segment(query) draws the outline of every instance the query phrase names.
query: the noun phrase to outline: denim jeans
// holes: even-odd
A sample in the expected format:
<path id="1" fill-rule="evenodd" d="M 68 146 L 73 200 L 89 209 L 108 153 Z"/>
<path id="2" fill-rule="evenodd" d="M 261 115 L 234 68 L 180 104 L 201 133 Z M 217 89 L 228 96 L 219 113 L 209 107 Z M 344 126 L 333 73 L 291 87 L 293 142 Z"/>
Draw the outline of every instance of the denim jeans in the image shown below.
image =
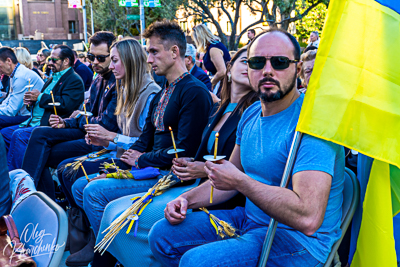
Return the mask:
<path id="1" fill-rule="evenodd" d="M 21 124 L 23 122 L 30 118 L 30 116 L 8 116 L 0 115 L 0 129 L 1 129 L 12 126 Z"/>
<path id="2" fill-rule="evenodd" d="M 88 218 L 96 236 L 97 236 L 104 211 L 108 203 L 114 200 L 124 196 L 148 191 L 159 179 L 136 180 L 132 179 L 118 179 L 108 178 L 91 181 L 89 184 L 85 177 L 81 177 L 72 185 L 72 193 L 76 203 L 79 207 L 83 208 Z M 93 174 L 88 177 L 93 178 L 97 176 L 97 174 Z"/>
<path id="3" fill-rule="evenodd" d="M 238 207 L 233 210 L 215 210 L 210 212 L 218 218 L 227 222 L 236 228 L 240 230 L 241 234 L 239 238 L 231 238 L 222 240 L 216 236 L 216 232 L 210 222 L 208 215 L 203 212 L 195 212 L 187 215 L 186 219 L 180 224 L 176 225 L 172 225 L 165 219 L 158 221 L 151 230 L 149 236 L 150 247 L 156 259 L 160 261 L 164 266 L 206 266 L 210 267 L 215 266 L 257 266 L 268 227 L 259 225 L 247 218 L 243 207 Z M 267 266 L 323 266 L 320 262 L 313 258 L 310 253 L 285 230 L 278 227 L 274 240 L 269 257 Z"/>
<path id="4" fill-rule="evenodd" d="M 9 171 L 21 168 L 23 159 L 29 140 L 31 133 L 35 127 L 19 127 L 19 125 L 14 125 L 16 126 L 12 126 L 5 128 L 3 128 L 0 132 L 2 134 L 7 150 L 7 159 Z"/>
<path id="5" fill-rule="evenodd" d="M 9 214 L 11 207 L 12 199 L 10 191 L 10 180 L 7 166 L 7 162 L 5 144 L 1 135 L 0 136 L 0 178 L 1 176 L 0 183 L 0 216 L 7 215 Z"/>

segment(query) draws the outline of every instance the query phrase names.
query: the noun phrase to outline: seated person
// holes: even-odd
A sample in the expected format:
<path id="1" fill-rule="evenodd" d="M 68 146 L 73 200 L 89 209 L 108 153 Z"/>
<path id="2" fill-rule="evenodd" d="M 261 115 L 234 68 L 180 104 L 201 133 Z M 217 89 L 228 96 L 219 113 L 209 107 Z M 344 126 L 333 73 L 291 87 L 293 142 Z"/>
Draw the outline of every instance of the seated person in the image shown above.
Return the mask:
<path id="1" fill-rule="evenodd" d="M 93 78 L 93 72 L 84 64 L 79 60 L 77 52 L 74 50 L 73 49 L 74 57 L 74 63 L 73 68 L 77 74 L 81 77 L 84 84 L 85 90 L 86 91 L 88 91 L 90 88 Z"/>
<path id="2" fill-rule="evenodd" d="M 28 84 L 33 85 L 32 89 L 40 90 L 44 84 L 43 80 L 34 72 L 18 62 L 17 58 L 13 50 L 8 47 L 0 47 L 0 70 L 2 74 L 9 76 L 10 80 L 7 95 L 0 105 L 0 129 L 22 123 L 30 117 L 30 113 L 26 108 L 23 102 L 24 93 L 28 91 Z"/>
<path id="3" fill-rule="evenodd" d="M 217 131 L 220 137 L 218 144 L 218 155 L 224 155 L 229 157 L 235 145 L 237 125 L 244 110 L 248 108 L 251 104 L 258 100 L 258 95 L 250 86 L 247 73 L 247 48 L 243 48 L 234 55 L 227 67 L 227 73 L 224 79 L 223 86 L 221 93 L 221 102 L 215 104 L 209 115 L 209 121 L 203 132 L 203 138 L 195 158 L 174 158 L 172 170 L 181 180 L 188 181 L 198 178 L 208 177 L 204 169 L 205 164 L 203 156 L 213 154 L 215 137 Z M 166 203 L 198 184 L 198 182 L 187 186 L 181 186 L 169 189 L 161 195 L 154 198 L 151 204 L 148 205 L 145 210 L 140 216 L 140 223 L 135 237 L 133 233 L 126 235 L 123 230 L 113 241 L 107 250 L 118 259 L 119 262 L 125 266 L 155 266 L 154 257 L 152 257 L 148 242 L 148 233 L 153 224 L 157 221 L 162 218 Z M 103 232 L 119 214 L 127 209 L 132 203 L 131 198 L 144 195 L 143 193 L 135 195 L 131 195 L 120 198 L 112 202 L 106 207 L 102 220 L 101 227 L 99 233 Z M 235 207 L 244 203 L 243 197 L 233 200 L 232 198 L 223 208 Z M 104 263 L 112 260 L 103 257 L 111 258 L 107 252 L 102 258 L 103 266 L 107 267 Z M 135 247 L 135 253 L 126 253 L 124 247 Z M 100 234 L 96 241 L 100 242 L 105 234 Z"/>
<path id="4" fill-rule="evenodd" d="M 72 51 L 67 45 L 56 45 L 52 51 L 49 66 L 53 72 L 53 76 L 46 83 L 40 91 L 36 89 L 25 93 L 24 102 L 31 111 L 31 117 L 19 125 L 3 128 L 0 132 L 3 136 L 6 146 L 8 152 L 7 157 L 9 171 L 21 168 L 22 162 L 26 148 L 28 144 L 29 138 L 34 128 L 38 126 L 48 126 L 50 115 L 54 113 L 53 99 L 55 103 L 59 103 L 59 106 L 56 106 L 57 114 L 63 118 L 68 118 L 74 110 L 78 109 L 83 100 L 84 89 L 82 81 L 71 67 L 73 63 L 73 56 Z M 50 94 L 51 91 L 53 94 L 53 98 Z"/>
<path id="5" fill-rule="evenodd" d="M 302 65 L 298 62 L 300 55 L 300 47 L 296 39 L 288 33 L 281 30 L 272 28 L 257 36 L 248 46 L 248 71 L 250 83 L 259 95 L 261 102 L 256 102 L 245 111 L 238 126 L 236 145 L 229 161 L 223 160 L 217 163 L 206 162 L 206 170 L 209 180 L 198 187 L 183 194 L 166 205 L 165 218 L 156 223 L 150 231 L 149 240 L 153 255 L 165 266 L 202 266 L 235 265 L 257 266 L 270 219 L 275 218 L 279 223 L 268 261 L 269 266 L 322 266 L 328 256 L 332 246 L 340 237 L 341 209 L 344 178 L 344 149 L 337 145 L 305 134 L 299 148 L 292 172 L 292 179 L 287 189 L 279 187 L 288 157 L 304 96 L 297 91 L 296 79 Z M 209 201 L 211 185 L 214 189 L 213 205 L 227 200 L 239 192 L 246 196 L 246 207 L 238 207 L 233 210 L 213 210 L 212 214 L 239 230 L 240 238 L 228 238 L 218 243 L 219 238 L 206 213 L 202 212 L 187 213 L 187 209 L 206 207 L 210 205 Z"/>
<path id="6" fill-rule="evenodd" d="M 205 84 L 209 91 L 210 91 L 211 93 L 212 89 L 211 81 L 208 75 L 200 68 L 195 64 L 196 62 L 196 48 L 191 44 L 187 44 L 187 47 L 185 55 L 185 63 L 186 67 L 190 74 L 191 74 Z"/>
<path id="7" fill-rule="evenodd" d="M 316 57 L 317 51 L 315 50 L 311 50 L 301 55 L 300 61 L 303 62 L 302 65 L 300 73 L 300 77 L 302 82 L 303 88 L 302 88 L 298 90 L 302 93 L 306 93 L 309 81 L 310 78 L 312 73 Z"/>
<path id="8" fill-rule="evenodd" d="M 78 156 L 82 156 L 91 152 L 101 150 L 100 146 L 87 145 L 84 138 L 85 134 L 84 126 L 86 122 L 85 116 L 76 117 L 76 111 L 71 118 L 64 119 L 59 116 L 51 115 L 49 122 L 51 127 L 37 127 L 32 132 L 23 161 L 22 167 L 33 179 L 38 190 L 44 192 L 51 198 L 55 199 L 54 187 L 54 183 L 48 167 L 56 168 L 63 160 Z M 110 32 L 98 32 L 89 39 L 90 47 L 90 52 L 89 56 L 98 75 L 92 84 L 91 90 L 90 103 L 87 109 L 93 115 L 87 118 L 90 124 L 98 124 L 109 131 L 118 131 L 118 126 L 116 118 L 114 114 L 117 101 L 117 93 L 115 89 L 116 80 L 112 72 L 108 68 L 111 60 L 109 56 L 109 48 L 116 37 Z"/>
<path id="9" fill-rule="evenodd" d="M 167 78 L 169 86 L 157 94 L 150 105 L 150 109 L 143 132 L 135 143 L 121 157 L 121 161 L 137 169 L 142 169 L 148 167 L 156 167 L 162 170 L 170 170 L 175 154 L 168 154 L 167 151 L 173 148 L 169 126 L 174 132 L 176 147 L 185 150 L 178 155 L 181 157 L 194 157 L 201 140 L 202 132 L 208 121 L 208 114 L 212 105 L 211 96 L 204 84 L 187 72 L 184 62 L 186 47 L 186 41 L 184 33 L 177 23 L 165 20 L 153 23 L 147 29 L 144 35 L 148 40 L 147 49 L 149 53 L 147 61 L 158 76 L 162 75 Z M 95 234 L 97 235 L 104 209 L 110 201 L 128 195 L 146 191 L 159 180 L 155 178 L 146 180 L 102 178 L 107 176 L 101 175 L 88 183 L 85 177 L 78 179 L 74 184 L 72 190 L 76 204 L 84 209 Z"/>
<path id="10" fill-rule="evenodd" d="M 110 55 L 111 59 L 110 68 L 118 81 L 121 81 L 121 85 L 117 84 L 117 94 L 122 97 L 118 98 L 115 114 L 117 117 L 118 125 L 120 134 L 115 132 L 108 131 L 98 124 L 90 124 L 85 126 L 87 133 L 86 137 L 89 144 L 105 147 L 113 152 L 101 156 L 101 160 L 89 161 L 84 161 L 82 164 L 87 174 L 98 173 L 100 168 L 104 162 L 113 163 L 112 159 L 120 158 L 125 151 L 136 141 L 142 132 L 149 110 L 150 104 L 155 96 L 161 89 L 152 79 L 148 66 L 146 53 L 138 41 L 130 38 L 114 43 L 111 47 Z M 72 208 L 78 208 L 72 195 L 71 188 L 76 179 L 84 175 L 81 167 L 74 172 L 72 167 L 64 167 L 68 164 L 74 162 L 76 158 L 71 158 L 60 163 L 58 167 L 58 176 L 64 192 Z M 93 246 L 92 251 L 80 250 L 71 254 L 66 261 L 67 265 L 85 265 L 91 262 L 93 258 Z M 95 240 L 94 234 L 93 237 L 93 244 Z"/>

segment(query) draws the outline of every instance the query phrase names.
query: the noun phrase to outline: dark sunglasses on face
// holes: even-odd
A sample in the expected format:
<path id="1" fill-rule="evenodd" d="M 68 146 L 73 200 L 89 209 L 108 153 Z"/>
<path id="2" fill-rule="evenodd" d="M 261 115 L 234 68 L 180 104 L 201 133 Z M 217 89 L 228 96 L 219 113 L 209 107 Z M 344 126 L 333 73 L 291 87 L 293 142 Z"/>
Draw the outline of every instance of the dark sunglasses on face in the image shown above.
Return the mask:
<path id="1" fill-rule="evenodd" d="M 48 58 L 47 61 L 50 62 L 54 62 L 54 63 L 59 60 L 61 60 L 61 58 Z"/>
<path id="2" fill-rule="evenodd" d="M 278 56 L 266 57 L 260 56 L 256 56 L 248 59 L 248 64 L 249 68 L 257 70 L 260 70 L 264 68 L 268 59 L 270 60 L 271 64 L 272 67 L 276 70 L 281 70 L 285 69 L 289 67 L 290 63 L 296 63 L 300 61 L 296 60 L 291 60 L 288 58 L 284 56 Z"/>
<path id="3" fill-rule="evenodd" d="M 87 56 L 88 59 L 93 62 L 96 59 L 101 63 L 105 62 L 106 58 L 110 56 L 110 54 L 108 55 L 100 55 L 96 56 L 90 53 L 88 53 Z"/>

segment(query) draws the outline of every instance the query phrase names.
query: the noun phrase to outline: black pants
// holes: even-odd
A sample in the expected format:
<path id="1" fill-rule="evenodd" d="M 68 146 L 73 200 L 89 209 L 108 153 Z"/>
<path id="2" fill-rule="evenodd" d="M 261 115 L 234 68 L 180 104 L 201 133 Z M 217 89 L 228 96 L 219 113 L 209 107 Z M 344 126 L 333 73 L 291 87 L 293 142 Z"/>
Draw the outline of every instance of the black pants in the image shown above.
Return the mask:
<path id="1" fill-rule="evenodd" d="M 9 214 L 11 206 L 11 200 L 10 185 L 10 181 L 7 164 L 7 156 L 5 146 L 5 144 L 1 135 L 0 133 L 0 216 L 6 215 Z"/>
<path id="2" fill-rule="evenodd" d="M 56 168 L 64 160 L 70 158 L 84 155 L 88 153 L 102 149 L 102 147 L 87 145 L 84 139 L 85 132 L 79 129 L 54 129 L 50 127 L 38 127 L 33 130 L 30 138 L 27 149 L 24 156 L 22 167 L 33 179 L 38 190 L 47 194 L 50 198 L 55 199 L 55 194 L 54 183 L 48 167 Z"/>

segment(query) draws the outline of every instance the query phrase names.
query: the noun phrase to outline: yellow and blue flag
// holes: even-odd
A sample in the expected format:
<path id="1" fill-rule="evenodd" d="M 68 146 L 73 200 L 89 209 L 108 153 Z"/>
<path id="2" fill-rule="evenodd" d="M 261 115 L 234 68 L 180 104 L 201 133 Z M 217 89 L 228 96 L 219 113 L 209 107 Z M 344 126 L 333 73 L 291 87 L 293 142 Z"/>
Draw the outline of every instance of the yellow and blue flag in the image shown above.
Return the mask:
<path id="1" fill-rule="evenodd" d="M 392 216 L 400 212 L 400 128 L 400 0 L 331 0 L 314 69 L 303 105 L 297 130 L 327 140 L 349 147 L 375 159 L 372 168 L 363 206 L 363 214 L 357 247 L 352 266 L 397 266 L 395 249 L 394 245 Z"/>

